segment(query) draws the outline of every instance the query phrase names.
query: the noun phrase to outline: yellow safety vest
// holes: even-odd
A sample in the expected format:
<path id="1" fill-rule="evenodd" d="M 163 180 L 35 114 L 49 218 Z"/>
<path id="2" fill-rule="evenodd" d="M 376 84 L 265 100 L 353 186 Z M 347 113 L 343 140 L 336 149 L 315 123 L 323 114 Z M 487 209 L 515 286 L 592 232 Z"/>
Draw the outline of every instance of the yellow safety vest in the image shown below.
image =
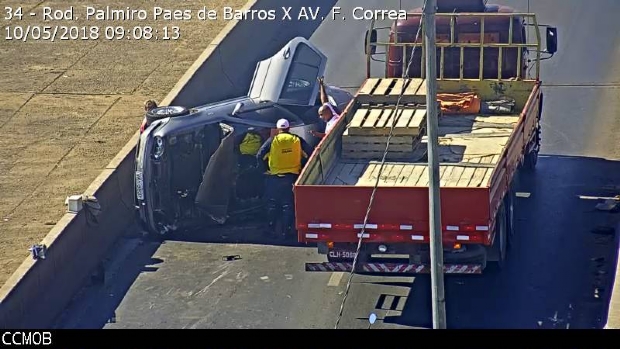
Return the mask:
<path id="1" fill-rule="evenodd" d="M 302 151 L 301 142 L 298 136 L 288 133 L 280 133 L 273 138 L 268 158 L 269 172 L 274 175 L 291 173 L 289 174 L 299 174 L 301 170 Z"/>
<path id="2" fill-rule="evenodd" d="M 241 143 L 239 147 L 240 153 L 244 155 L 256 155 L 258 152 L 262 144 L 262 140 L 260 136 L 256 134 L 252 133 L 247 133 Z"/>

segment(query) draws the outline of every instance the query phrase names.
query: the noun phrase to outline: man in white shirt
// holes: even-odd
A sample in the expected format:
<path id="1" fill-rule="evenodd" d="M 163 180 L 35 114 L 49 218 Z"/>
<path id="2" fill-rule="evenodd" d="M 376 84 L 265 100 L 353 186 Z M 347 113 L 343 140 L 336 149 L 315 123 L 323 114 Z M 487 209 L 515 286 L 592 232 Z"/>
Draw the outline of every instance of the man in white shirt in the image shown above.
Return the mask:
<path id="1" fill-rule="evenodd" d="M 324 77 L 318 78 L 320 89 L 322 106 L 319 108 L 318 113 L 321 119 L 326 122 L 325 132 L 310 131 L 313 136 L 320 138 L 322 138 L 330 132 L 333 128 L 341 116 L 336 112 L 335 107 L 330 103 L 325 88 L 323 78 Z"/>

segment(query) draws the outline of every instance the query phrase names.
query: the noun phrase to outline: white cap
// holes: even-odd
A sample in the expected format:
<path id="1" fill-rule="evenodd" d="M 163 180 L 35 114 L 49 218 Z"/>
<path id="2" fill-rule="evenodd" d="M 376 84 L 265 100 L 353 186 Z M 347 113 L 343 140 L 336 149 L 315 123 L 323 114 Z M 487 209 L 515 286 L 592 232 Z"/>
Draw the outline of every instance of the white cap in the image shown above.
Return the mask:
<path id="1" fill-rule="evenodd" d="M 289 120 L 284 119 L 279 119 L 276 125 L 277 129 L 287 129 L 291 126 L 290 125 L 288 121 Z"/>

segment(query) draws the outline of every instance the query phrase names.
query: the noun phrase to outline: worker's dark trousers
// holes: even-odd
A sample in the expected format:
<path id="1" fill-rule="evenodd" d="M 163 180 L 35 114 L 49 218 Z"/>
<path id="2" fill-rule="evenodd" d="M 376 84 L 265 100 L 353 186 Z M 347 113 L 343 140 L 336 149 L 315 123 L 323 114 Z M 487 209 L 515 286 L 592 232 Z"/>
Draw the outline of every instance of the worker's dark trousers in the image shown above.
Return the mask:
<path id="1" fill-rule="evenodd" d="M 290 231 L 294 226 L 294 203 L 293 186 L 298 176 L 294 174 L 287 174 L 285 175 L 268 175 L 265 182 L 265 195 L 267 210 L 267 214 L 270 226 L 275 227 L 277 220 L 281 217 L 284 228 Z"/>

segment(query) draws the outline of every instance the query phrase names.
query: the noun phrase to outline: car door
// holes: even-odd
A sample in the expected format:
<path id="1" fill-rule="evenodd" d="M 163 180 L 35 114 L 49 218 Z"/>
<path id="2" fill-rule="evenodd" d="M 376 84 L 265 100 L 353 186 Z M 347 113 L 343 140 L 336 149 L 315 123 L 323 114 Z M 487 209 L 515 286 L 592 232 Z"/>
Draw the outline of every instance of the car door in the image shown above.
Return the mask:
<path id="1" fill-rule="evenodd" d="M 269 101 L 285 105 L 296 105 L 313 106 L 319 92 L 318 77 L 323 76 L 327 61 L 327 57 L 322 52 L 306 39 L 302 37 L 296 37 L 290 41 L 275 55 L 258 63 L 254 75 L 248 94 L 249 97 L 260 101 Z"/>

